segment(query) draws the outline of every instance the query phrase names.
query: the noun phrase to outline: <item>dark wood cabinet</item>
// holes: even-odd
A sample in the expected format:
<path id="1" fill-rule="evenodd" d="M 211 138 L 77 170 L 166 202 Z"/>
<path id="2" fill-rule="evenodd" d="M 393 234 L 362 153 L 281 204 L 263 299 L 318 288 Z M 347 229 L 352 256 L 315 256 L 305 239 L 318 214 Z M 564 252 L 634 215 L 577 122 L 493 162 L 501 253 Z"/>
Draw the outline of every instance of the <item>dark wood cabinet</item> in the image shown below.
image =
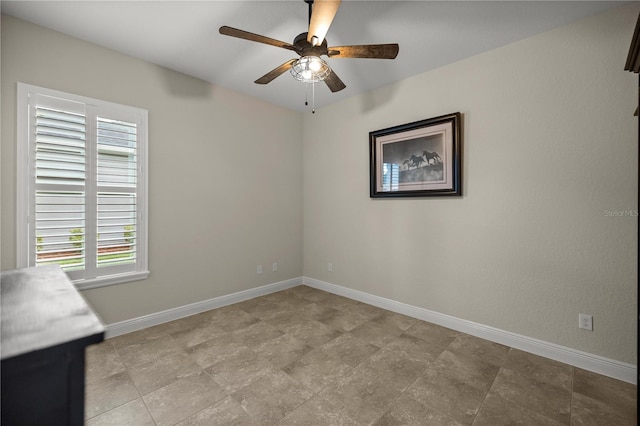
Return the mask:
<path id="1" fill-rule="evenodd" d="M 4 272 L 1 276 L 1 372 L 1 422 L 2 426 L 21 425 L 83 425 L 84 419 L 85 347 L 104 340 L 104 327 L 59 266 L 47 266 Z"/>

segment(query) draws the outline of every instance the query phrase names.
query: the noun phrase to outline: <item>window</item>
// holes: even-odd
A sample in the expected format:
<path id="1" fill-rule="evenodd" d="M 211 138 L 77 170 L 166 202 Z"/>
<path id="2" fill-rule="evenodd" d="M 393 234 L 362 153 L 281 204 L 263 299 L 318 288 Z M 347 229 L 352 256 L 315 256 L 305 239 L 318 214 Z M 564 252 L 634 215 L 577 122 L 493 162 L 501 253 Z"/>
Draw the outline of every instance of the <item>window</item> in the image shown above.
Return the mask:
<path id="1" fill-rule="evenodd" d="M 383 191 L 398 191 L 399 187 L 399 180 L 400 168 L 399 164 L 391 163 L 383 163 L 382 178 L 382 185 Z"/>
<path id="2" fill-rule="evenodd" d="M 18 267 L 59 264 L 78 288 L 84 289 L 142 279 L 148 277 L 147 262 L 147 112 L 148 111 L 18 83 L 18 122 L 17 255 Z"/>

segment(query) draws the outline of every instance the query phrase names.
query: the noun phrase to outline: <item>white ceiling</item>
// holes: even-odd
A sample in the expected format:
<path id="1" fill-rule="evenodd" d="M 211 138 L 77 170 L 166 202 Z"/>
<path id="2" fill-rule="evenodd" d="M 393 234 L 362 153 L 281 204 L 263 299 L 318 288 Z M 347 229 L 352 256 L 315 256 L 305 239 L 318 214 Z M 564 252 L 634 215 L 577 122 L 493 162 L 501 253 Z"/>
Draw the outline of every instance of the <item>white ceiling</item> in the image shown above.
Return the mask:
<path id="1" fill-rule="evenodd" d="M 254 80 L 296 55 L 292 52 L 275 47 L 220 35 L 217 28 L 227 25 L 291 43 L 297 34 L 307 31 L 308 9 L 303 0 L 267 1 L 51 1 L 1 1 L 0 6 L 2 12 L 228 88 L 293 110 L 304 111 L 305 86 L 286 73 L 267 85 L 256 85 Z M 396 60 L 350 59 L 328 59 L 330 65 L 347 86 L 343 91 L 332 94 L 324 84 L 315 85 L 315 103 L 317 108 L 531 36 L 619 5 L 624 2 L 600 1 L 498 1 L 494 2 L 478 1 L 366 1 L 344 0 L 327 34 L 328 46 L 399 42 L 400 52 Z"/>

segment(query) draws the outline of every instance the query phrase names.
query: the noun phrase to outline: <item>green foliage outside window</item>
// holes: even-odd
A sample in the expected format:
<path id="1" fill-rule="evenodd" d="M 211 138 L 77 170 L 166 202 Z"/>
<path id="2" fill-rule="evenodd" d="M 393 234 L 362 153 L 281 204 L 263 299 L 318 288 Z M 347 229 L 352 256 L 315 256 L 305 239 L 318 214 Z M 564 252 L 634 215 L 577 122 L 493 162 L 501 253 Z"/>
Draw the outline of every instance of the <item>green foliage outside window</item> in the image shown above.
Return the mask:
<path id="1" fill-rule="evenodd" d="M 84 239 L 84 229 L 79 228 L 75 228 L 68 231 L 72 234 L 69 238 L 69 242 L 70 240 L 72 242 L 74 247 L 78 248 L 82 248 Z"/>
<path id="2" fill-rule="evenodd" d="M 132 225 L 128 225 L 124 226 L 124 228 L 125 232 L 123 234 L 123 235 L 127 244 L 132 244 L 133 242 L 134 230 L 134 226 Z"/>

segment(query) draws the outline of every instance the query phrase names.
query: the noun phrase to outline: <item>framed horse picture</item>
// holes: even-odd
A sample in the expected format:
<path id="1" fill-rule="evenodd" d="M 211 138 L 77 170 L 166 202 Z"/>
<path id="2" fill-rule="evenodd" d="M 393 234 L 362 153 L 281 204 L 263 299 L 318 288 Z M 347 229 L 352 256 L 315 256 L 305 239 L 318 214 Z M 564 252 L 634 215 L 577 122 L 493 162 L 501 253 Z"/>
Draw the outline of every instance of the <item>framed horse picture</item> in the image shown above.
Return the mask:
<path id="1" fill-rule="evenodd" d="M 370 152 L 370 198 L 399 197 L 462 196 L 461 167 L 462 146 L 461 135 L 461 114 L 458 112 L 375 131 L 369 132 Z"/>

